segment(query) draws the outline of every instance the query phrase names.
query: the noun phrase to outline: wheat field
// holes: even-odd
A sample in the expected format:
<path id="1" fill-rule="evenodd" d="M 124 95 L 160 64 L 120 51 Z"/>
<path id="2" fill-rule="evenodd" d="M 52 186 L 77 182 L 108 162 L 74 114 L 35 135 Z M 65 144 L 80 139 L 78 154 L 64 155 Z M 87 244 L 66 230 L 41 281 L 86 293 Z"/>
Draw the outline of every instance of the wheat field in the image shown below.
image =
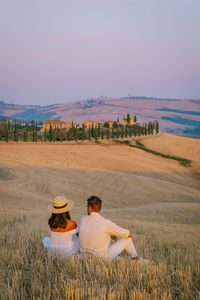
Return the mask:
<path id="1" fill-rule="evenodd" d="M 200 141 L 163 134 L 151 137 L 142 138 L 142 143 L 159 151 L 181 156 L 192 160 L 192 165 L 189 169 L 181 166 L 178 162 L 167 160 L 125 145 L 116 145 L 111 143 L 95 144 L 82 143 L 78 144 L 45 144 L 4 143 L 0 145 L 0 299 L 121 299 L 199 299 L 200 295 L 200 229 L 200 187 L 199 183 L 200 175 Z M 75 207 L 71 212 L 72 218 L 78 222 L 81 216 L 86 213 L 86 201 L 89 196 L 95 194 L 103 199 L 103 207 L 102 214 L 124 227 L 130 229 L 134 237 L 134 243 L 139 254 L 150 260 L 150 264 L 132 261 L 127 257 L 126 253 L 122 253 L 120 260 L 108 261 L 89 256 L 81 260 L 78 254 L 72 257 L 63 258 L 50 256 L 42 244 L 42 239 L 49 234 L 47 222 L 49 215 L 47 207 L 54 197 L 63 193 L 75 202 Z"/>

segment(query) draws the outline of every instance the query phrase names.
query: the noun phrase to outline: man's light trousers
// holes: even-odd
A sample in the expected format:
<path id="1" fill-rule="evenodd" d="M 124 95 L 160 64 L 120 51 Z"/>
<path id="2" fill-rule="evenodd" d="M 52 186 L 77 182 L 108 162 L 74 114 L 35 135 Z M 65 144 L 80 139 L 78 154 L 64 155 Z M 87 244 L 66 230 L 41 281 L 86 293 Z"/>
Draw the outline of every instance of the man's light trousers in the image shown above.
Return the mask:
<path id="1" fill-rule="evenodd" d="M 133 243 L 132 238 L 120 238 L 118 241 L 113 244 L 109 246 L 108 251 L 108 255 L 106 256 L 111 258 L 111 259 L 116 257 L 124 250 L 129 254 L 131 258 L 138 256 L 137 253 L 137 252 Z"/>

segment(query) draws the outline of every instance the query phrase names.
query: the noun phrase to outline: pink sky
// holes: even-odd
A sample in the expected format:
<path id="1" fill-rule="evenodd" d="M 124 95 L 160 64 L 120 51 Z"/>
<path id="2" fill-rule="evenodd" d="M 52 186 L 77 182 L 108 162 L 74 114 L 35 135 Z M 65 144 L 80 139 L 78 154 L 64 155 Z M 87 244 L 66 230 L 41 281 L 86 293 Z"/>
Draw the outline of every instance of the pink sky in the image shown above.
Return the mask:
<path id="1" fill-rule="evenodd" d="M 192 1 L 130 0 L 85 1 L 67 0 L 54 1 L 40 0 L 20 1 L 0 0 L 0 99 L 11 103 L 28 104 L 48 104 L 97 97 L 101 95 L 113 97 L 127 96 L 127 94 L 175 98 L 200 97 L 200 1 Z"/>

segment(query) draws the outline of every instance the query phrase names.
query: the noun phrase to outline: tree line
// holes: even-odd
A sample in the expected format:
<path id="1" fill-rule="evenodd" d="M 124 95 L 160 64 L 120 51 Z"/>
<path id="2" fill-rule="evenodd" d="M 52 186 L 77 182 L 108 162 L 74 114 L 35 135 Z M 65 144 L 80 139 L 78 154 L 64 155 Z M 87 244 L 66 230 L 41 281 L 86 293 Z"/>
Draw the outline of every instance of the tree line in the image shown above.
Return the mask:
<path id="1" fill-rule="evenodd" d="M 61 141 L 59 142 L 68 141 L 82 141 L 86 140 L 90 141 L 95 140 L 95 141 L 107 139 L 107 140 L 114 139 L 120 139 L 139 136 L 146 135 L 151 135 L 159 133 L 159 121 L 152 121 L 146 122 L 142 125 L 137 123 L 132 125 L 129 124 L 125 125 L 120 124 L 116 121 L 110 129 L 109 123 L 104 123 L 104 127 L 100 124 L 97 125 L 93 124 L 87 129 L 84 124 L 80 127 L 72 123 L 71 128 L 66 129 L 54 128 L 51 124 L 49 130 L 45 129 L 44 133 L 40 132 L 41 122 L 39 127 L 38 123 L 34 121 L 24 123 L 20 121 L 0 121 L 0 141 L 4 141 L 8 142 L 11 141 L 19 142 L 17 141 L 32 142 L 52 142 Z"/>

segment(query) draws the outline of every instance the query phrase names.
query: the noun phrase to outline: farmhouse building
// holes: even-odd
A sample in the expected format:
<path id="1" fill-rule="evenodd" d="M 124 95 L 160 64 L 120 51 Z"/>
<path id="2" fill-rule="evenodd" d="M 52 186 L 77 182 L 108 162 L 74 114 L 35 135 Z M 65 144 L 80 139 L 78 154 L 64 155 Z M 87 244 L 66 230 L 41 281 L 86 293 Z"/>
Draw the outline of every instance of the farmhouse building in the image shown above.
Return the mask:
<path id="1" fill-rule="evenodd" d="M 83 122 L 82 123 L 80 126 L 81 127 L 84 125 L 85 128 L 90 128 L 88 127 L 92 128 L 92 123 L 94 127 L 98 125 L 99 124 L 95 121 L 89 120 L 87 120 Z"/>
<path id="2" fill-rule="evenodd" d="M 122 125 L 126 126 L 127 125 L 133 125 L 134 123 L 134 119 L 132 118 L 130 118 L 130 122 L 128 123 L 126 118 L 122 118 Z"/>
<path id="3" fill-rule="evenodd" d="M 72 122 L 57 120 L 47 120 L 43 122 L 43 125 L 41 129 L 41 132 L 48 131 L 50 130 L 50 127 L 52 127 L 52 129 L 68 129 L 72 127 Z"/>

